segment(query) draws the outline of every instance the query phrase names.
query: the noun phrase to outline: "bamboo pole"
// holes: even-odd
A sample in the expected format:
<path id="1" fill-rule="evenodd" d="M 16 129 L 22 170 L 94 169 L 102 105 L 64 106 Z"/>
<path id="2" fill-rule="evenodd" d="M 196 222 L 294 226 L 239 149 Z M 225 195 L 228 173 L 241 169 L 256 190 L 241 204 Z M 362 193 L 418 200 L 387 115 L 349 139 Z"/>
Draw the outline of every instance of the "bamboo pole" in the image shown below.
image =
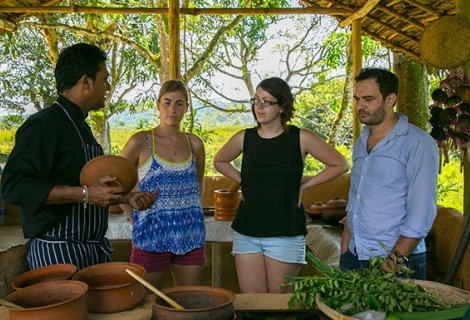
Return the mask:
<path id="1" fill-rule="evenodd" d="M 362 7 L 344 20 L 340 22 L 340 27 L 345 27 L 351 24 L 355 20 L 356 20 L 360 19 L 364 17 L 372 11 L 380 1 L 381 0 L 368 0 Z"/>
<path id="2" fill-rule="evenodd" d="M 360 20 L 354 20 L 352 24 L 352 33 L 351 40 L 353 61 L 352 70 L 353 76 L 353 80 L 362 67 L 362 56 L 361 33 L 361 24 Z M 355 101 L 353 98 L 352 109 L 352 126 L 353 142 L 355 142 L 359 136 L 361 127 L 357 114 L 356 105 Z"/>
<path id="3" fill-rule="evenodd" d="M 346 9 L 336 8 L 302 7 L 304 8 L 180 8 L 180 14 L 185 15 L 247 15 L 272 15 L 325 14 L 333 16 L 345 16 L 350 15 L 351 11 Z M 70 6 L 38 6 L 34 7 L 16 6 L 0 6 L 0 13 L 26 13 L 30 14 L 41 13 L 68 13 L 121 14 L 147 14 L 151 15 L 168 14 L 169 8 L 150 8 L 140 7 L 130 8 L 108 7 L 105 8 L 101 7 L 83 6 L 74 5 Z"/>
<path id="4" fill-rule="evenodd" d="M 169 71 L 170 79 L 181 79 L 180 62 L 180 25 L 179 21 L 180 19 L 180 15 L 179 0 L 170 0 L 170 6 L 168 11 L 169 15 L 168 19 L 169 29 Z"/>

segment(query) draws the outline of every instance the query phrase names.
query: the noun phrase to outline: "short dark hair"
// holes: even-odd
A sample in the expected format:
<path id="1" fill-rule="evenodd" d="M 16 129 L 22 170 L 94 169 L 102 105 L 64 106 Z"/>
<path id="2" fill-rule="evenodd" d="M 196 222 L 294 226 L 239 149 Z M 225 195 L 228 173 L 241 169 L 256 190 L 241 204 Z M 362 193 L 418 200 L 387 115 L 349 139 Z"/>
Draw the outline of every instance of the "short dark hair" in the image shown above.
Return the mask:
<path id="1" fill-rule="evenodd" d="M 390 71 L 386 69 L 380 68 L 362 68 L 355 78 L 356 82 L 369 79 L 375 79 L 383 98 L 384 98 L 393 93 L 398 94 L 399 82 L 398 78 L 395 74 Z"/>
<path id="2" fill-rule="evenodd" d="M 94 80 L 100 68 L 100 64 L 106 61 L 107 57 L 105 52 L 100 48 L 94 45 L 85 43 L 77 43 L 62 50 L 59 56 L 54 73 L 57 91 L 59 93 L 76 85 L 80 78 L 84 75 L 86 75 Z"/>
<path id="3" fill-rule="evenodd" d="M 159 94 L 157 102 L 161 102 L 160 101 L 164 94 L 178 91 L 182 93 L 184 95 L 186 104 L 190 103 L 189 102 L 189 95 L 188 90 L 186 85 L 183 81 L 179 80 L 168 80 L 163 83 L 159 92 Z"/>
<path id="4" fill-rule="evenodd" d="M 261 88 L 270 94 L 275 97 L 279 105 L 283 111 L 280 116 L 282 125 L 286 130 L 287 124 L 292 118 L 295 110 L 294 107 L 294 97 L 289 86 L 283 79 L 276 77 L 272 77 L 263 80 L 258 84 L 257 88 Z M 254 111 L 254 106 L 252 106 L 252 111 L 256 118 Z"/>

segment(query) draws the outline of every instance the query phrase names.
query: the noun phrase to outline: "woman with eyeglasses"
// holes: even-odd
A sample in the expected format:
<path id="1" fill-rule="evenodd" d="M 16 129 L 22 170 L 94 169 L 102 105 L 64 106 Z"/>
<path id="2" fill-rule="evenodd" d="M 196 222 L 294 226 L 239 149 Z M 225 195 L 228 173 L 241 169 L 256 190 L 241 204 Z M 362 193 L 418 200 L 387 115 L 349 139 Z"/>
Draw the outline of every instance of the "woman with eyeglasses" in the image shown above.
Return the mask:
<path id="1" fill-rule="evenodd" d="M 257 123 L 256 127 L 239 131 L 216 153 L 214 160 L 214 167 L 224 175 L 240 183 L 243 197 L 232 225 L 234 230 L 233 247 L 240 290 L 244 293 L 281 293 L 290 292 L 292 288 L 286 282 L 286 277 L 297 275 L 302 264 L 306 264 L 305 257 L 305 236 L 307 232 L 304 209 L 301 203 L 301 194 L 305 189 L 334 179 L 348 170 L 348 164 L 345 158 L 331 146 L 327 144 L 315 133 L 289 124 L 294 112 L 294 98 L 287 83 L 282 79 L 274 77 L 261 81 L 257 87 L 255 96 L 251 100 L 253 113 Z M 310 155 L 327 166 L 324 170 L 307 180 L 301 181 L 305 158 Z M 241 170 L 234 167 L 232 163 L 243 152 Z"/>

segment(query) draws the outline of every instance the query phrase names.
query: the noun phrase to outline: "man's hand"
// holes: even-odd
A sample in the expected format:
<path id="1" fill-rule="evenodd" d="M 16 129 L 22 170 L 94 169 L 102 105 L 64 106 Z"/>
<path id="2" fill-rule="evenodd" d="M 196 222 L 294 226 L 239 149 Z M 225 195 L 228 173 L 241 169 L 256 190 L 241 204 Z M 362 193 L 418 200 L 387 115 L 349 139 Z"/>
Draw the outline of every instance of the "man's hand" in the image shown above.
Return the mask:
<path id="1" fill-rule="evenodd" d="M 126 197 L 126 201 L 132 208 L 140 211 L 148 209 L 155 201 L 158 193 L 160 191 L 152 191 L 150 192 L 133 192 L 129 193 Z"/>
<path id="2" fill-rule="evenodd" d="M 116 177 L 111 176 L 107 175 L 96 180 L 94 184 L 88 188 L 88 203 L 94 205 L 98 205 L 103 207 L 107 207 L 111 205 L 119 203 L 119 201 L 122 197 L 125 189 Z"/>

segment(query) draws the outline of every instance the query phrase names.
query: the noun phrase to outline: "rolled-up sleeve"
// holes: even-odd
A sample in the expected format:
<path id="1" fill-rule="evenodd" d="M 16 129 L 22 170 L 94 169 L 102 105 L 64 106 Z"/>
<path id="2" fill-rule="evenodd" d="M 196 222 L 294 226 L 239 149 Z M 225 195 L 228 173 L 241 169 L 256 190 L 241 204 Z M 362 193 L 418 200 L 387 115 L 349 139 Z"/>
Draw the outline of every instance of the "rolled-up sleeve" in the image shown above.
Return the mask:
<path id="1" fill-rule="evenodd" d="M 415 140 L 415 144 L 411 149 L 410 157 L 406 167 L 406 174 L 409 181 L 409 189 L 407 195 L 407 214 L 404 222 L 400 229 L 401 236 L 413 238 L 424 238 L 428 233 L 431 228 L 437 212 L 437 180 L 439 168 L 439 154 L 436 142 L 429 136 L 421 136 L 421 139 Z"/>

